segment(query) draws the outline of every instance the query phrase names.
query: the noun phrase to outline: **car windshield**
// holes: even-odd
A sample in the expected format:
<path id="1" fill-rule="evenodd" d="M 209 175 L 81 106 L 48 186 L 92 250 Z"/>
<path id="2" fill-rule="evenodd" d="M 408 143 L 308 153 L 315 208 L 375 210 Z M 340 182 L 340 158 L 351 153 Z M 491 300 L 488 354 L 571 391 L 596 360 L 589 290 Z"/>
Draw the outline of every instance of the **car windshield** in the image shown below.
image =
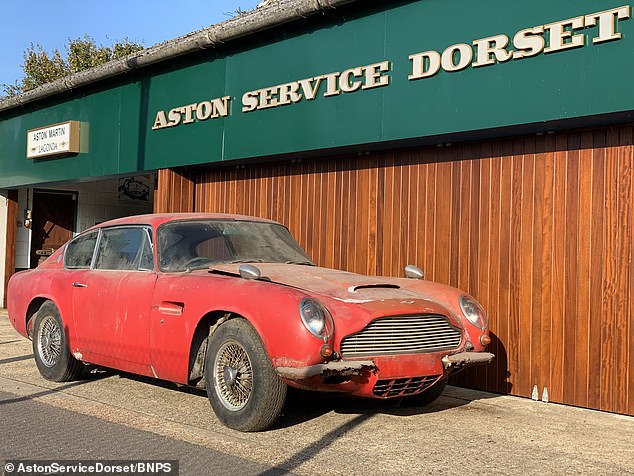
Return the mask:
<path id="1" fill-rule="evenodd" d="M 159 227 L 157 238 L 159 264 L 161 271 L 176 272 L 208 267 L 214 264 L 239 263 L 255 263 L 264 262 L 315 265 L 297 243 L 285 227 L 274 223 L 251 221 L 208 220 L 170 222 Z"/>

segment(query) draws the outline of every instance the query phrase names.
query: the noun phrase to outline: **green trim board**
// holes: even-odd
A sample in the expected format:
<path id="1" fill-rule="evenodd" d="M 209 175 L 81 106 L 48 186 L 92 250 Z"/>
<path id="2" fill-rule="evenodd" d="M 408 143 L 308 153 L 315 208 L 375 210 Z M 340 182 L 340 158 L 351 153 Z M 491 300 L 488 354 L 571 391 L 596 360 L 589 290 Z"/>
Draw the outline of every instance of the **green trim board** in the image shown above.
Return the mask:
<path id="1" fill-rule="evenodd" d="M 626 94 L 634 79 L 634 24 L 631 4 L 616 0 L 602 3 L 586 0 L 537 1 L 525 3 L 423 0 L 410 2 L 357 2 L 317 23 L 304 25 L 301 31 L 281 29 L 259 36 L 256 42 L 179 61 L 70 96 L 24 108 L 24 112 L 0 115 L 0 187 L 13 187 L 46 182 L 88 178 L 164 168 L 288 154 L 562 120 L 634 110 L 634 96 Z M 81 122 L 82 142 L 81 152 L 67 157 L 26 161 L 26 131 L 71 120 Z"/>

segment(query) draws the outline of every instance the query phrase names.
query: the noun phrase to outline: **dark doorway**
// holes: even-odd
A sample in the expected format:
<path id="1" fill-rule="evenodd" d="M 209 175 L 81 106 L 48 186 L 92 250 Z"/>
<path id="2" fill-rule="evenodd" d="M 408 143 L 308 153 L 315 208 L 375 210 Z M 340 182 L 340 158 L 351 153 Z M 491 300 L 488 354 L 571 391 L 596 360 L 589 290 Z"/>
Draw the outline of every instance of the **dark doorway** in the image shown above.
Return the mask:
<path id="1" fill-rule="evenodd" d="M 32 221 L 32 234 L 30 256 L 30 267 L 34 268 L 43 261 L 72 237 L 75 224 L 77 197 L 76 193 L 70 192 L 40 191 L 33 191 Z"/>

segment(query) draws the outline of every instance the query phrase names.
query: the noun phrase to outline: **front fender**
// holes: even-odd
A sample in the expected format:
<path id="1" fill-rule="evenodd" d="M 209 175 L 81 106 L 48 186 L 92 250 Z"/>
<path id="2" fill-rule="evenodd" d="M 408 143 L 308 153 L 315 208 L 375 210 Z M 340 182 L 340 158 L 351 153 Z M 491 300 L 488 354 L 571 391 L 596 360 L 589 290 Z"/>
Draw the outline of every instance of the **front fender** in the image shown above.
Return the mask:
<path id="1" fill-rule="evenodd" d="M 274 367 L 285 366 L 297 367 L 317 364 L 323 361 L 320 352 L 323 341 L 312 336 L 304 326 L 299 315 L 299 302 L 309 294 L 298 290 L 263 281 L 249 281 L 239 278 L 194 272 L 187 274 L 167 274 L 159 276 L 155 289 L 150 317 L 150 337 L 151 359 L 154 372 L 159 378 L 187 384 L 192 340 L 199 324 L 204 317 L 221 310 L 245 318 L 257 331 Z"/>

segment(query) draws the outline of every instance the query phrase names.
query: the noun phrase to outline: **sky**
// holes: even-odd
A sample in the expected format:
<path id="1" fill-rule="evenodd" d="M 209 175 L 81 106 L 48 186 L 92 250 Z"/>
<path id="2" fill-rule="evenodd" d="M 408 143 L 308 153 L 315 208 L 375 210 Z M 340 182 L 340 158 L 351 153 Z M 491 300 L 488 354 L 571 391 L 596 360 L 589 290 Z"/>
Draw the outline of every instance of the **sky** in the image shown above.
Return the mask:
<path id="1" fill-rule="evenodd" d="M 12 84 L 23 77 L 21 67 L 24 51 L 32 44 L 40 44 L 48 53 L 56 48 L 62 52 L 67 40 L 90 35 L 100 44 L 109 45 L 126 37 L 147 47 L 229 19 L 239 9 L 243 11 L 254 9 L 261 0 L 155 0 L 151 1 L 131 0 L 69 0 L 62 2 L 54 2 L 38 0 L 0 0 L 0 16 L 2 25 L 0 29 L 0 84 Z"/>

